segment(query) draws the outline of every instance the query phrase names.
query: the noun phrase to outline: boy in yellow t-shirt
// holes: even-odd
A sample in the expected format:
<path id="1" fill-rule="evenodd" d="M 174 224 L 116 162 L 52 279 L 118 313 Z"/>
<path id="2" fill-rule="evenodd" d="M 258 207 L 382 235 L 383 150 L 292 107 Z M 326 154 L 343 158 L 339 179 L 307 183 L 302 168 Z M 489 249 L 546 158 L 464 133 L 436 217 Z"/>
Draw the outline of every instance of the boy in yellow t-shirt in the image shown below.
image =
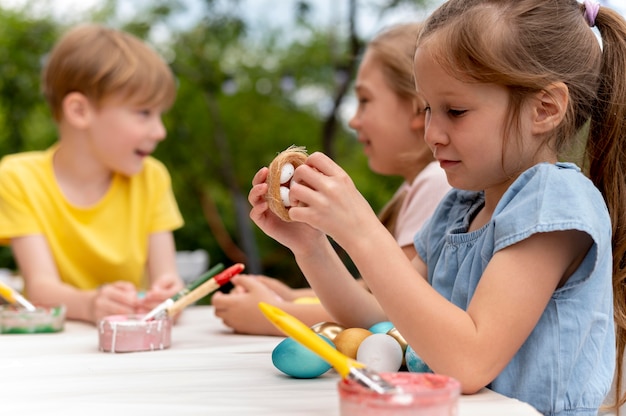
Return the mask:
<path id="1" fill-rule="evenodd" d="M 183 222 L 172 192 L 169 174 L 164 166 L 150 155 L 167 134 L 160 115 L 172 105 L 175 98 L 175 80 L 169 67 L 150 47 L 130 34 L 97 25 L 79 25 L 64 35 L 50 53 L 42 74 L 43 91 L 58 127 L 59 141 L 49 149 L 6 156 L 0 163 L 0 244 L 10 244 L 31 301 L 43 305 L 66 304 L 68 318 L 96 323 L 102 316 L 146 312 L 181 289 L 183 285 L 175 266 L 175 246 L 172 231 L 182 226 Z M 140 299 L 138 292 L 145 289 L 147 294 Z"/>

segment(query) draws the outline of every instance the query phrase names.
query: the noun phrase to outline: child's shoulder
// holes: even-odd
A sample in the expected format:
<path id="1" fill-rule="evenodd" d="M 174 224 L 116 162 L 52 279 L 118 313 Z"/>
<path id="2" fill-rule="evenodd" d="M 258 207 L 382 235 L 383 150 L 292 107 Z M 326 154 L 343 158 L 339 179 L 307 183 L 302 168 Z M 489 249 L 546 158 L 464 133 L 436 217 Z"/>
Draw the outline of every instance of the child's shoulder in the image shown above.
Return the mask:
<path id="1" fill-rule="evenodd" d="M 26 151 L 28 152 L 23 152 L 5 155 L 0 161 L 0 171 L 5 172 L 22 172 L 44 167 L 49 159 L 48 151 Z"/>
<path id="2" fill-rule="evenodd" d="M 543 195 L 548 197 L 558 195 L 561 197 L 568 195 L 575 198 L 582 195 L 589 194 L 593 194 L 601 198 L 599 191 L 592 182 L 581 170 L 578 166 L 572 163 L 560 162 L 554 164 L 546 163 L 542 163 L 537 165 L 523 173 L 514 183 L 510 189 L 513 194 L 523 189 L 527 192 L 537 192 L 543 194 L 549 191 L 553 191 Z"/>

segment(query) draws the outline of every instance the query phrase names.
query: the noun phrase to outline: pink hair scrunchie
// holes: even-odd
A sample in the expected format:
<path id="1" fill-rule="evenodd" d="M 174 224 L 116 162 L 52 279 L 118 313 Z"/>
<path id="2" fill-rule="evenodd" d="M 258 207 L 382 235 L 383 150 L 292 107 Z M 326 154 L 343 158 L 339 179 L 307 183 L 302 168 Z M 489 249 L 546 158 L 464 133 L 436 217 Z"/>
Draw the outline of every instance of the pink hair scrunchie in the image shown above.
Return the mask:
<path id="1" fill-rule="evenodd" d="M 599 11 L 600 5 L 597 1 L 591 0 L 583 0 L 583 4 L 585 8 L 584 17 L 590 27 L 594 27 L 596 18 Z"/>

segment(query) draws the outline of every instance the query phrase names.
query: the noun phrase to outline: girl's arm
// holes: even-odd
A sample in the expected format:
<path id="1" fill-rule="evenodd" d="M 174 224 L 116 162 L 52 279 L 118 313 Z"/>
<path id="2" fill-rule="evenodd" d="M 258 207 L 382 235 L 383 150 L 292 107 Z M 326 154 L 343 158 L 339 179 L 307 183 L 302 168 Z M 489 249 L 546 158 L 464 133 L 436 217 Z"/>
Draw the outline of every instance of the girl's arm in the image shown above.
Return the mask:
<path id="1" fill-rule="evenodd" d="M 133 313 L 136 305 L 136 291 L 133 285 L 127 282 L 117 282 L 103 286 L 97 290 L 81 290 L 61 281 L 53 258 L 45 237 L 41 235 L 30 235 L 12 239 L 11 245 L 20 273 L 24 280 L 28 298 L 37 305 L 48 306 L 65 305 L 67 318 L 95 323 L 101 318 L 108 315 Z"/>
<path id="2" fill-rule="evenodd" d="M 234 290 L 227 294 L 216 292 L 211 300 L 215 310 L 215 315 L 236 332 L 245 334 L 286 336 L 283 332 L 278 329 L 262 314 L 258 306 L 259 302 L 264 302 L 275 306 L 296 317 L 310 327 L 317 323 L 333 320 L 320 304 L 299 304 L 283 299 L 266 284 L 257 277 L 249 275 L 238 275 L 231 280 L 238 290 Z"/>
<path id="3" fill-rule="evenodd" d="M 371 314 L 371 319 L 375 322 L 387 320 L 376 301 L 349 272 L 338 256 L 325 234 L 303 222 L 285 222 L 271 212 L 265 198 L 268 191 L 267 178 L 268 168 L 261 168 L 252 180 L 253 187 L 250 191 L 248 200 L 252 206 L 250 217 L 265 233 L 287 247 L 294 253 L 296 260 L 306 276 L 306 269 L 312 268 L 323 271 L 324 278 L 320 280 L 309 280 L 312 289 L 319 297 L 320 291 L 330 298 L 328 304 L 324 305 L 332 317 L 344 325 L 351 326 L 355 321 L 353 312 L 357 310 Z M 298 203 L 292 200 L 291 212 Z M 330 300 L 335 299 L 340 300 L 336 302 Z"/>
<path id="4" fill-rule="evenodd" d="M 494 379 L 508 363 L 527 338 L 538 321 L 555 289 L 564 282 L 581 262 L 593 242 L 588 235 L 577 230 L 536 234 L 525 240 L 496 253 L 488 265 L 466 311 L 452 304 L 433 289 L 424 278 L 427 269 L 419 257 L 411 264 L 388 231 L 382 226 L 363 197 L 358 192 L 345 172 L 324 155 L 314 153 L 305 164 L 297 169 L 291 187 L 291 197 L 300 201 L 300 205 L 291 209 L 290 214 L 294 220 L 304 222 L 326 233 L 345 249 L 388 317 L 407 341 L 434 371 L 453 376 L 459 380 L 465 393 L 476 392 Z M 344 321 L 351 320 L 350 325 L 366 327 L 376 323 L 379 315 L 363 309 L 345 307 L 354 299 L 340 296 L 347 280 L 333 281 L 329 272 L 338 268 L 325 246 L 318 246 L 316 251 L 295 254 L 299 265 L 326 308 Z"/>

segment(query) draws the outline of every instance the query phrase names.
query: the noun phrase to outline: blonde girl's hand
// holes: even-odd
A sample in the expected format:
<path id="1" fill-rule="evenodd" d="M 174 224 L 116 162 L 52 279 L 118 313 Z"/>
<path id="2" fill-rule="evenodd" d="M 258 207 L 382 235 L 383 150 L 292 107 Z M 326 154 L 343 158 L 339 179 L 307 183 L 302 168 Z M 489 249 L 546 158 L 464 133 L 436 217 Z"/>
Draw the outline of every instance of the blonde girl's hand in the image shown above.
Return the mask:
<path id="1" fill-rule="evenodd" d="M 106 316 L 122 314 L 134 314 L 138 305 L 137 292 L 135 287 L 132 283 L 124 281 L 118 281 L 101 286 L 97 291 L 93 300 L 92 307 L 92 312 L 93 322 L 96 323 Z"/>
<path id="2" fill-rule="evenodd" d="M 346 248 L 345 244 L 368 236 L 369 226 L 380 228 L 380 222 L 369 204 L 356 188 L 348 174 L 325 154 L 317 152 L 310 155 L 305 164 L 296 168 L 290 187 L 290 197 L 292 204 L 290 211 L 290 217 L 295 221 L 304 222 L 330 236 L 339 244 Z"/>
<path id="3" fill-rule="evenodd" d="M 217 292 L 213 295 L 211 303 L 214 308 L 215 315 L 222 320 L 225 325 L 231 328 L 238 333 L 260 335 L 281 335 L 280 331 L 264 317 L 258 306 L 259 302 L 264 302 L 275 305 L 279 305 L 284 302 L 281 298 L 266 285 L 254 276 L 248 275 L 238 275 L 233 278 L 232 282 L 237 289 L 227 294 L 221 292 Z"/>
<path id="4" fill-rule="evenodd" d="M 250 213 L 250 217 L 257 226 L 269 236 L 293 251 L 304 250 L 312 244 L 315 244 L 316 239 L 325 237 L 322 233 L 303 223 L 293 222 L 285 222 L 269 210 L 269 206 L 265 198 L 269 188 L 266 179 L 269 171 L 267 167 L 263 167 L 255 175 L 252 182 L 252 187 L 249 193 L 248 199 L 252 207 Z"/>
<path id="5" fill-rule="evenodd" d="M 315 296 L 314 292 L 309 288 L 298 288 L 296 289 L 289 286 L 280 280 L 278 279 L 266 276 L 261 275 L 256 277 L 269 288 L 286 301 L 293 301 L 299 298 L 304 297 L 310 297 Z"/>

